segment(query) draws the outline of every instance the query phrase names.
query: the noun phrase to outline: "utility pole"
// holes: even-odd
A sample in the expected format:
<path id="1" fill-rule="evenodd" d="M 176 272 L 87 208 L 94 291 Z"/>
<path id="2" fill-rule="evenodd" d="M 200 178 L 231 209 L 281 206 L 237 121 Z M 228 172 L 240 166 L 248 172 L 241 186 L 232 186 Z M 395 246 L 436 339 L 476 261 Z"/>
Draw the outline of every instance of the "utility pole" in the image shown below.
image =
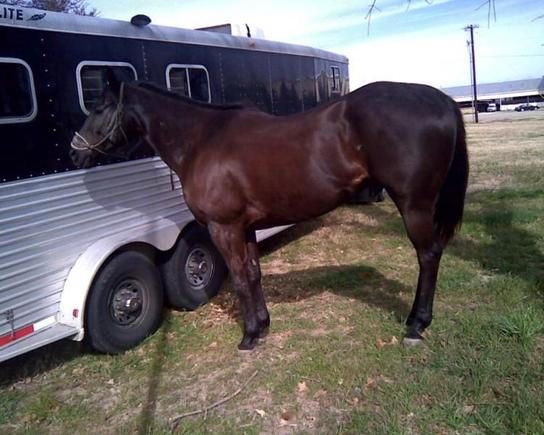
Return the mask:
<path id="1" fill-rule="evenodd" d="M 475 58 L 474 35 L 474 29 L 480 26 L 471 24 L 464 28 L 465 31 L 470 31 L 470 38 L 471 56 L 472 74 L 471 74 L 473 93 L 473 99 L 474 117 L 475 123 L 479 123 L 478 114 L 478 107 L 477 88 L 476 71 Z"/>

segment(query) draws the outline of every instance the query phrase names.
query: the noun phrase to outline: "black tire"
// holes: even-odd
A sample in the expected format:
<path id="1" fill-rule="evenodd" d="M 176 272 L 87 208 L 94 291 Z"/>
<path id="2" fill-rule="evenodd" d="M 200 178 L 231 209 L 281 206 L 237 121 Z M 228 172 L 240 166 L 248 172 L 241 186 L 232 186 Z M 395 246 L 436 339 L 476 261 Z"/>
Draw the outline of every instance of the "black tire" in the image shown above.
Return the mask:
<path id="1" fill-rule="evenodd" d="M 119 353 L 135 346 L 156 330 L 160 324 L 163 304 L 163 292 L 160 274 L 154 263 L 145 254 L 134 251 L 126 251 L 115 256 L 104 266 L 95 279 L 89 297 L 86 310 L 86 338 L 92 348 L 100 352 L 114 354 Z"/>
<path id="2" fill-rule="evenodd" d="M 206 228 L 194 225 L 184 232 L 161 266 L 166 298 L 169 304 L 175 308 L 193 310 L 206 303 L 219 292 L 227 272 L 225 262 L 213 243 Z"/>

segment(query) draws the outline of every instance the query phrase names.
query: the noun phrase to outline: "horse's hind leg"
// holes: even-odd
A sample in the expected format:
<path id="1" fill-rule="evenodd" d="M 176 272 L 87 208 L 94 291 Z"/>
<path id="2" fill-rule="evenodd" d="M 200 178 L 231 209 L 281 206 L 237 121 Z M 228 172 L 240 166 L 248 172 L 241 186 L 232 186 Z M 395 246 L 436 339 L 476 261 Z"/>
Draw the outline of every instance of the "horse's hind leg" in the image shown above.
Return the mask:
<path id="1" fill-rule="evenodd" d="M 261 333 L 262 315 L 258 316 L 259 307 L 254 298 L 255 284 L 258 280 L 260 286 L 260 270 L 258 261 L 254 261 L 253 250 L 249 248 L 244 229 L 237 226 L 213 224 L 209 224 L 208 228 L 211 236 L 216 246 L 221 253 L 228 267 L 233 285 L 239 298 L 244 324 L 244 336 L 238 347 L 241 350 L 250 350 L 254 348 Z"/>
<path id="2" fill-rule="evenodd" d="M 415 299 L 410 313 L 407 319 L 407 332 L 404 342 L 406 344 L 415 344 L 422 340 L 422 332 L 431 324 L 433 303 L 439 266 L 443 248 L 439 237 L 434 230 L 433 216 L 434 212 L 433 201 L 413 201 L 405 199 L 395 201 L 402 215 L 408 235 L 416 251 L 419 265 L 419 274 Z"/>

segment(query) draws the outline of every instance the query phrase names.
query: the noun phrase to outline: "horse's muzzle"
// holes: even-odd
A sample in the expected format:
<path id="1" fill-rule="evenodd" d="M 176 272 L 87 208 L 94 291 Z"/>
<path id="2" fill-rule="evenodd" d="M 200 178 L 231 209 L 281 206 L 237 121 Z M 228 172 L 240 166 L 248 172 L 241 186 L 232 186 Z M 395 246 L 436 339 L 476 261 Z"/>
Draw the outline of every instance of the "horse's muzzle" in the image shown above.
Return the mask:
<path id="1" fill-rule="evenodd" d="M 74 136 L 70 144 L 69 156 L 76 167 L 81 168 L 87 168 L 91 166 L 91 161 L 92 151 L 85 142 L 79 135 L 74 135 Z"/>
<path id="2" fill-rule="evenodd" d="M 76 132 L 73 137 L 70 144 L 71 148 L 74 150 L 80 151 L 90 149 L 89 144 L 86 139 L 77 132 Z"/>

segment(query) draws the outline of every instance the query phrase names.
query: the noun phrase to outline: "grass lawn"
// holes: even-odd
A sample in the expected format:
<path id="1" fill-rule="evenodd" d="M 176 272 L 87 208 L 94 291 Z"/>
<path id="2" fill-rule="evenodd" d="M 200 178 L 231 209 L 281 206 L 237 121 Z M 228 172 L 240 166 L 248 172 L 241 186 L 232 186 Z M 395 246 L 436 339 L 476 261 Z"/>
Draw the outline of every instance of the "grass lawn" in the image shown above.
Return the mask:
<path id="1" fill-rule="evenodd" d="M 0 433 L 170 433 L 174 416 L 203 408 L 242 389 L 236 396 L 206 413 L 181 419 L 175 430 L 180 433 L 377 433 L 544 434 L 544 115 L 531 113 L 524 118 L 468 126 L 471 174 L 464 226 L 444 255 L 438 282 L 434 321 L 426 335 L 426 346 L 416 349 L 400 347 L 404 320 L 411 306 L 417 275 L 417 262 L 397 212 L 390 200 L 372 206 L 346 206 L 318 219 L 301 224 L 262 245 L 263 283 L 273 321 L 269 338 L 251 354 L 240 354 L 235 348 L 241 337 L 237 302 L 229 284 L 213 302 L 193 312 L 166 311 L 162 328 L 139 347 L 116 357 L 94 354 L 81 345 L 65 340 L 0 365 Z M 257 377 L 245 383 L 254 372 Z"/>

